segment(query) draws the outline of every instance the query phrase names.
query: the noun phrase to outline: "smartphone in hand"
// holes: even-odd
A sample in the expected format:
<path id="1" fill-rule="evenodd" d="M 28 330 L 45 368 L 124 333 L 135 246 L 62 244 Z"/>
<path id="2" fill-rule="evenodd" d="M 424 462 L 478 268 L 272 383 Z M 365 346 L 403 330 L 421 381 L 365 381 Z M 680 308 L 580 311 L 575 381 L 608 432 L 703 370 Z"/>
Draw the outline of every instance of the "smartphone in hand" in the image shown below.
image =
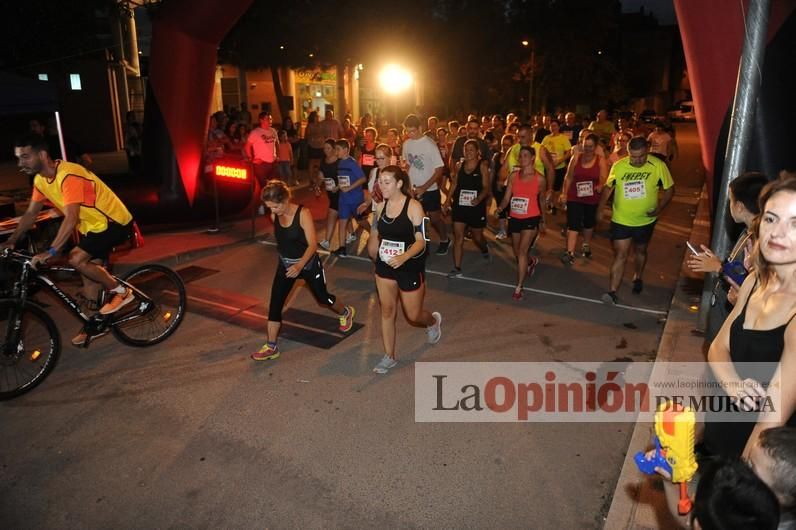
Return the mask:
<path id="1" fill-rule="evenodd" d="M 729 278 L 739 286 L 742 285 L 748 272 L 741 261 L 731 261 L 726 263 L 722 267 L 722 273 Z"/>

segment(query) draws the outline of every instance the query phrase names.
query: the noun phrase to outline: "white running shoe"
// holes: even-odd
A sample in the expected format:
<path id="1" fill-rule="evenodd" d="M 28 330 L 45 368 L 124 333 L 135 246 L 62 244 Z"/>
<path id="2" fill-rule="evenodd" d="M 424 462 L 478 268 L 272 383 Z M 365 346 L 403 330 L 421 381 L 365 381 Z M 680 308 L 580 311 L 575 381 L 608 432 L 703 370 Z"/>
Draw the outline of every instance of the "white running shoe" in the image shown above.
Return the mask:
<path id="1" fill-rule="evenodd" d="M 389 356 L 385 355 L 377 365 L 373 368 L 373 372 L 380 374 L 386 374 L 389 370 L 397 365 L 397 361 Z"/>
<path id="2" fill-rule="evenodd" d="M 429 344 L 434 344 L 438 343 L 441 338 L 441 326 L 442 318 L 440 312 L 433 312 L 432 315 L 435 319 L 435 324 L 429 327 L 427 327 L 428 341 Z"/>

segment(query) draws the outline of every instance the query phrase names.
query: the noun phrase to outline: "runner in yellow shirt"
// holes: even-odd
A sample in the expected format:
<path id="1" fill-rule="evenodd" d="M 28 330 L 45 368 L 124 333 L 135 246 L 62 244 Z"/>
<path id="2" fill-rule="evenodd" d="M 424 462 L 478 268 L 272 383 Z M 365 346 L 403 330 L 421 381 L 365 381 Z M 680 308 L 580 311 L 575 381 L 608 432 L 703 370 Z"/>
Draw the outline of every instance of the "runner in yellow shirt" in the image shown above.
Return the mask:
<path id="1" fill-rule="evenodd" d="M 32 197 L 29 207 L 20 219 L 17 229 L 1 247 L 13 247 L 21 236 L 25 234 L 34 223 L 47 199 L 65 215 L 59 229 L 48 250 L 34 256 L 31 261 L 34 268 L 60 253 L 71 237 L 76 228 L 80 234 L 80 243 L 69 252 L 69 263 L 83 276 L 87 291 L 94 285 L 99 284 L 112 294 L 109 301 L 98 310 L 104 315 L 113 313 L 134 300 L 133 293 L 114 279 L 100 263 L 108 257 L 113 247 L 129 239 L 132 233 L 133 222 L 131 214 L 115 194 L 95 175 L 81 165 L 60 160 L 52 160 L 48 152 L 48 147 L 43 137 L 31 134 L 20 139 L 15 145 L 15 152 L 20 170 L 30 176 L 34 176 Z M 82 331 L 71 341 L 76 345 L 83 345 L 87 339 L 86 333 Z"/>
<path id="2" fill-rule="evenodd" d="M 612 305 L 618 303 L 617 292 L 621 283 L 632 240 L 635 253 L 635 273 L 633 279 L 633 294 L 640 294 L 643 288 L 642 276 L 647 258 L 647 246 L 653 233 L 657 217 L 671 200 L 674 194 L 674 183 L 666 164 L 657 158 L 648 156 L 648 144 L 644 137 L 635 137 L 628 143 L 629 156 L 618 161 L 612 166 L 607 180 L 603 188 L 597 212 L 597 221 L 601 219 L 603 210 L 610 196 L 614 195 L 612 208 L 611 231 L 614 253 L 614 260 L 610 270 L 609 291 L 602 295 L 603 302 Z M 658 188 L 659 182 L 664 190 L 662 198 L 658 201 Z"/>
<path id="3" fill-rule="evenodd" d="M 569 159 L 572 155 L 572 146 L 568 138 L 560 132 L 560 121 L 557 119 L 552 119 L 549 126 L 551 132 L 542 141 L 541 145 L 546 149 L 549 154 L 555 169 L 555 173 L 552 187 L 547 191 L 546 204 L 549 213 L 555 214 L 556 210 L 555 206 L 558 202 L 558 197 L 561 191 Z"/>
<path id="4" fill-rule="evenodd" d="M 610 145 L 611 137 L 616 131 L 614 123 L 608 120 L 608 113 L 605 109 L 598 111 L 595 120 L 591 122 L 588 128 L 598 135 L 602 143 L 607 147 Z"/>
<path id="5" fill-rule="evenodd" d="M 535 169 L 541 174 L 545 175 L 547 182 L 553 182 L 555 173 L 554 165 L 548 151 L 538 141 L 533 141 L 533 126 L 525 124 L 521 126 L 518 130 L 517 136 L 518 142 L 512 146 L 506 154 L 505 159 L 506 162 L 500 167 L 500 181 L 505 183 L 509 174 L 515 169 L 519 167 L 519 154 L 521 146 L 528 146 L 533 147 L 536 154 L 535 163 Z"/>

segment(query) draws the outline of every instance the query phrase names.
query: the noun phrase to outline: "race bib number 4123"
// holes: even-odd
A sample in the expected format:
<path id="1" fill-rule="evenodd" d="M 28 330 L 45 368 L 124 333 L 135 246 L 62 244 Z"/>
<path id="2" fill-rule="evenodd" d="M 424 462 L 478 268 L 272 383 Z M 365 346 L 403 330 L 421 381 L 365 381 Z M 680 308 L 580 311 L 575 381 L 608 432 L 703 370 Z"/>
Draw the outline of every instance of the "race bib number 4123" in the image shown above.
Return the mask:
<path id="1" fill-rule="evenodd" d="M 391 258 L 403 254 L 405 251 L 405 243 L 402 241 L 394 241 L 386 239 L 382 239 L 379 248 L 379 257 L 383 263 L 388 263 Z"/>

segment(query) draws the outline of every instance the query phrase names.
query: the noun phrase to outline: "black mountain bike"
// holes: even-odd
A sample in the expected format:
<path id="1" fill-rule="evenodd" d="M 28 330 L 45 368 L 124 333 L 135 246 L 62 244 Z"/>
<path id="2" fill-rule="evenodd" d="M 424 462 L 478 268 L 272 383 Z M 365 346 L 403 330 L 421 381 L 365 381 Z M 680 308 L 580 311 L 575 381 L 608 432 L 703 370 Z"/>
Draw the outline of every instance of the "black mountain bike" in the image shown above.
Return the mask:
<path id="1" fill-rule="evenodd" d="M 186 309 L 186 293 L 182 280 L 173 270 L 160 265 L 145 265 L 132 270 L 116 280 L 133 291 L 135 299 L 114 314 L 87 316 L 75 299 L 65 292 L 48 276 L 52 273 L 78 273 L 73 267 L 39 265 L 38 270 L 31 267 L 32 254 L 5 249 L 1 255 L 5 272 L 13 271 L 13 279 L 8 290 L 0 297 L 0 330 L 3 334 L 0 349 L 0 400 L 7 400 L 27 392 L 43 381 L 56 365 L 61 349 L 61 339 L 54 320 L 32 296 L 40 288 L 48 289 L 81 321 L 88 336 L 84 346 L 88 346 L 92 338 L 111 333 L 122 343 L 138 347 L 152 346 L 168 338 L 181 325 Z"/>

